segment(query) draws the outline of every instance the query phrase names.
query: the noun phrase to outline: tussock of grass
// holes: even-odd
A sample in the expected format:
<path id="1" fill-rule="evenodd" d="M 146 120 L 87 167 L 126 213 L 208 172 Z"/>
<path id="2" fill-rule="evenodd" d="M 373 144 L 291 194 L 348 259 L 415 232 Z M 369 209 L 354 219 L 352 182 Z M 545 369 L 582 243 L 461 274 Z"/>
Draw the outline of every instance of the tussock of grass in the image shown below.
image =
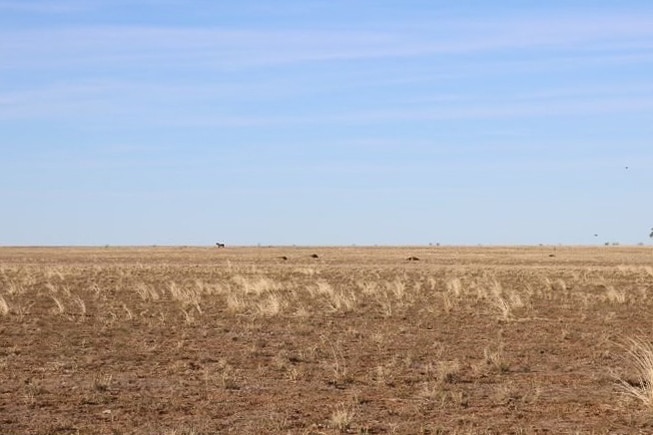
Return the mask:
<path id="1" fill-rule="evenodd" d="M 110 374 L 97 374 L 93 380 L 93 390 L 100 392 L 104 392 L 108 391 L 112 384 L 113 380 L 113 376 Z"/>
<path id="2" fill-rule="evenodd" d="M 457 379 L 460 374 L 462 368 L 460 363 L 457 359 L 452 361 L 442 361 L 438 364 L 436 376 L 438 380 L 443 383 L 454 383 Z"/>
<path id="3" fill-rule="evenodd" d="M 634 378 L 630 379 L 619 379 L 619 383 L 623 393 L 640 401 L 653 411 L 653 344 L 640 338 L 630 338 L 625 344 L 628 348 L 626 356 L 628 360 L 635 372 Z"/>
<path id="4" fill-rule="evenodd" d="M 256 304 L 256 312 L 260 315 L 266 317 L 271 317 L 280 314 L 282 310 L 286 304 L 279 295 L 275 294 L 269 294 L 265 299 L 260 302 Z"/>
<path id="5" fill-rule="evenodd" d="M 504 357 L 504 346 L 501 341 L 496 348 L 492 349 L 488 347 L 484 351 L 484 360 L 487 366 L 489 366 L 496 370 L 497 372 L 504 373 L 508 372 L 509 366 L 507 362 Z"/>
<path id="6" fill-rule="evenodd" d="M 0 295 L 0 314 L 4 316 L 8 314 L 10 310 L 9 311 L 9 306 L 4 297 Z"/>
<path id="7" fill-rule="evenodd" d="M 348 429 L 352 423 L 355 416 L 355 411 L 346 406 L 341 403 L 332 413 L 330 419 L 330 424 L 331 428 L 336 429 L 340 431 L 344 431 Z"/>
<path id="8" fill-rule="evenodd" d="M 609 303 L 613 303 L 622 304 L 626 302 L 626 295 L 625 291 L 621 289 L 617 289 L 612 285 L 608 285 L 606 288 L 606 292 L 605 297 Z"/>
<path id="9" fill-rule="evenodd" d="M 51 299 L 52 299 L 56 306 L 57 307 L 53 310 L 58 314 L 63 314 L 65 311 L 65 307 L 61 301 L 61 300 L 54 296 L 55 295 L 50 295 Z"/>

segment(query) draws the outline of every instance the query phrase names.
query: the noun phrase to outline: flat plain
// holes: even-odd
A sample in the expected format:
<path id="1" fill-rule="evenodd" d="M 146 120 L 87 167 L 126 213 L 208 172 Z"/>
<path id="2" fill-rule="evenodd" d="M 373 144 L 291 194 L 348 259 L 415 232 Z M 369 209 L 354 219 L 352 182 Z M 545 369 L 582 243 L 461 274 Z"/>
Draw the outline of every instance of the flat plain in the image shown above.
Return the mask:
<path id="1" fill-rule="evenodd" d="M 631 341 L 653 342 L 653 250 L 649 247 L 432 247 L 302 248 L 298 247 L 0 248 L 0 432 L 6 434 L 283 434 L 360 433 L 378 434 L 653 433 L 653 407 L 646 400 L 647 380 L 639 378 Z"/>

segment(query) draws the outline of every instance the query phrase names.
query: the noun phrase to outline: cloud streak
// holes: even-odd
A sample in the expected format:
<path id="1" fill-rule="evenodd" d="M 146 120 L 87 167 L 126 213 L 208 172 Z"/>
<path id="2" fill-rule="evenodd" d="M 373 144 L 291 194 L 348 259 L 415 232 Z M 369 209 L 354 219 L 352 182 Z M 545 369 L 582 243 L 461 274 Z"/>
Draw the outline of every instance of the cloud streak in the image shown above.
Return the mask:
<path id="1" fill-rule="evenodd" d="M 1 69 L 39 68 L 45 66 L 52 68 L 80 68 L 102 65 L 120 69 L 115 63 L 124 63 L 127 69 L 151 64 L 161 66 L 190 65 L 212 69 L 247 68 L 313 62 L 355 61 L 394 58 L 413 58 L 489 52 L 555 49 L 564 52 L 603 52 L 602 47 L 628 45 L 640 50 L 649 50 L 653 36 L 653 18 L 634 16 L 549 17 L 545 18 L 515 17 L 513 21 L 482 21 L 474 23 L 434 22 L 427 27 L 406 32 L 396 25 L 384 30 L 272 29 L 243 30 L 239 29 L 141 26 L 116 26 L 0 31 L 3 43 L 0 47 Z"/>
<path id="2" fill-rule="evenodd" d="M 110 81 L 57 85 L 20 91 L 0 92 L 0 120 L 41 118 L 48 119 L 75 117 L 80 119 L 101 115 L 112 115 L 127 119 L 133 118 L 144 124 L 157 125 L 231 127 L 235 128 L 342 124 L 346 125 L 412 121 L 437 121 L 471 119 L 498 119 L 626 113 L 651 110 L 653 106 L 653 83 L 639 83 L 604 85 L 591 85 L 523 91 L 501 96 L 470 94 L 440 94 L 415 96 L 407 95 L 393 101 L 394 108 L 339 109 L 337 114 L 330 110 L 304 113 L 288 113 L 288 109 L 279 108 L 273 113 L 266 111 L 255 115 L 242 113 L 244 109 L 216 109 L 209 103 L 226 99 L 235 99 L 251 98 L 261 102 L 267 91 L 272 102 L 283 94 L 275 84 L 253 86 L 249 84 L 233 85 L 199 84 L 171 85 L 165 84 Z M 189 107 L 188 113 L 180 113 L 178 109 L 182 105 Z M 309 82 L 304 89 L 308 94 L 312 92 Z M 292 92 L 301 96 L 302 89 L 295 88 Z M 209 108 L 202 108 L 200 103 L 207 103 Z"/>
<path id="3" fill-rule="evenodd" d="M 4 10 L 11 12 L 46 14 L 58 14 L 81 11 L 89 9 L 89 2 L 77 1 L 67 1 L 63 0 L 53 1 L 17 0 L 2 0 L 0 3 L 0 11 Z"/>

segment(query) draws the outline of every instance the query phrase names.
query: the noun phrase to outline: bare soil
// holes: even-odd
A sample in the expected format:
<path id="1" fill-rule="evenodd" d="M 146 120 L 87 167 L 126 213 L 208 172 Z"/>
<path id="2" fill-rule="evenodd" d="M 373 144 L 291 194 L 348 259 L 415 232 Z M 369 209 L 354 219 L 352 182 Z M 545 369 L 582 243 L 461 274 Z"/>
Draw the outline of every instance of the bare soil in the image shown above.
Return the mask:
<path id="1" fill-rule="evenodd" d="M 630 337 L 653 341 L 653 251 L 650 247 L 416 248 L 4 248 L 0 249 L 0 434 L 270 434 L 368 433 L 372 434 L 653 433 L 653 408 L 625 393 L 621 384 L 639 382 L 627 350 Z"/>

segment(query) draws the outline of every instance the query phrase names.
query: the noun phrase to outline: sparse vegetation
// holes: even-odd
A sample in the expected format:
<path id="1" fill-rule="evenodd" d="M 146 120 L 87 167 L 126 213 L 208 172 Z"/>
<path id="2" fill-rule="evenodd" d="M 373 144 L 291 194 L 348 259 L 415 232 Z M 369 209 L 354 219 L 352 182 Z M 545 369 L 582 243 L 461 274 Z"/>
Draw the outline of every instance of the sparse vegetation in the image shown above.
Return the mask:
<path id="1" fill-rule="evenodd" d="M 416 428 L 431 433 L 529 433 L 535 427 L 557 434 L 572 426 L 583 432 L 649 431 L 653 399 L 653 337 L 643 337 L 620 347 L 616 334 L 630 329 L 651 330 L 653 266 L 648 248 L 615 247 L 608 249 L 556 248 L 556 257 L 549 257 L 549 248 L 325 248 L 314 252 L 296 248 L 19 249 L 0 248 L 0 383 L 3 387 L 3 429 L 11 433 L 120 433 L 134 431 L 141 433 L 210 433 L 230 431 L 241 433 L 414 433 Z M 610 375 L 618 372 L 618 389 Z"/>

